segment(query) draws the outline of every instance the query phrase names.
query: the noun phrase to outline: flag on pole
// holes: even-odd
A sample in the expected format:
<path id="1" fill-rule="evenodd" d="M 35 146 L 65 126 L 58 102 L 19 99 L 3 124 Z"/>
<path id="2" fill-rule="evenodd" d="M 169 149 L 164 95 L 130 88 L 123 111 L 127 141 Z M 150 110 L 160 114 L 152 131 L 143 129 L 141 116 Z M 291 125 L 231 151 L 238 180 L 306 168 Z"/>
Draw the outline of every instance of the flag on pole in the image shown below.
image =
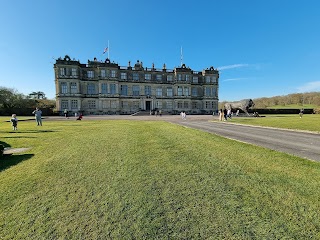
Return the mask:
<path id="1" fill-rule="evenodd" d="M 108 47 L 106 47 L 103 52 L 104 55 L 108 50 Z"/>

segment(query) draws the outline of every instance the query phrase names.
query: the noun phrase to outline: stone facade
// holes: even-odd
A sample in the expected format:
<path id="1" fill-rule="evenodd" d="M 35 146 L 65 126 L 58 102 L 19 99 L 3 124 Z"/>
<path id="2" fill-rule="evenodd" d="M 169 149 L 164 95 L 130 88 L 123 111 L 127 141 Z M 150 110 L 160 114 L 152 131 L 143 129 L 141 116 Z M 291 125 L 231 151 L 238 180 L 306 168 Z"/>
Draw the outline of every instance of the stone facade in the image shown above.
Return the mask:
<path id="1" fill-rule="evenodd" d="M 91 61 L 89 59 L 87 64 L 83 64 L 75 60 L 71 60 L 69 56 L 65 56 L 56 60 L 54 64 L 57 110 L 61 112 L 65 109 L 72 113 L 95 114 L 132 114 L 138 111 L 145 111 L 149 112 L 155 109 L 161 109 L 164 114 L 176 114 L 184 111 L 188 114 L 210 114 L 218 110 L 218 84 L 219 74 L 218 70 L 211 67 L 201 71 L 195 71 L 191 69 L 184 64 L 171 70 L 166 69 L 165 63 L 162 69 L 156 69 L 153 64 L 151 68 L 143 67 L 143 63 L 138 60 L 132 67 L 130 61 L 126 67 L 120 66 L 106 58 L 105 62 L 95 60 Z"/>

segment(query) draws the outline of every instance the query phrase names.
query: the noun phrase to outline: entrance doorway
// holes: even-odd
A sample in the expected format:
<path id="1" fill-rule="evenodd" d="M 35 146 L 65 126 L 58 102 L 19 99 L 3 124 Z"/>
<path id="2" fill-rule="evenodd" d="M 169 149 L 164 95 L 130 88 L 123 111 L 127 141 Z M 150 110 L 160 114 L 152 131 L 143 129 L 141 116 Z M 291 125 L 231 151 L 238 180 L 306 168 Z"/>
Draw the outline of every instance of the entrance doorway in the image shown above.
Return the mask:
<path id="1" fill-rule="evenodd" d="M 146 110 L 149 111 L 151 110 L 151 101 L 146 101 Z"/>

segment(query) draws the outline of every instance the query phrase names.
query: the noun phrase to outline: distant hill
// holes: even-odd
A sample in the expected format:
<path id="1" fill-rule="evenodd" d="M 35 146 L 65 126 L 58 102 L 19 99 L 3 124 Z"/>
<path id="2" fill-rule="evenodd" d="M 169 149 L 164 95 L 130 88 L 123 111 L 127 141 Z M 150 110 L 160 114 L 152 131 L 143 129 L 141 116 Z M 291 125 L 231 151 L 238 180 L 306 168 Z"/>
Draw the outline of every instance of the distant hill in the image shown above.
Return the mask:
<path id="1" fill-rule="evenodd" d="M 253 100 L 255 104 L 255 108 L 260 109 L 266 108 L 285 109 L 291 109 L 308 108 L 319 109 L 320 107 L 320 92 L 310 92 L 308 93 L 297 93 L 285 95 L 283 96 L 265 97 L 253 99 Z M 223 107 L 226 101 L 219 103 L 219 109 Z"/>

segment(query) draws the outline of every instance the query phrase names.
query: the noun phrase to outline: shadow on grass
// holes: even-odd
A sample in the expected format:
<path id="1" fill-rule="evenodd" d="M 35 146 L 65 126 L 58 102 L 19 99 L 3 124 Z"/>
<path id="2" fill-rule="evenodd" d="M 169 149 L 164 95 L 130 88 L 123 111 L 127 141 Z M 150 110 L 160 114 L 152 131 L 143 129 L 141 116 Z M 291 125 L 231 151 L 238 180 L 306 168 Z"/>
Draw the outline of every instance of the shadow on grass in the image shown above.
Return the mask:
<path id="1" fill-rule="evenodd" d="M 10 147 L 12 146 L 10 145 L 5 142 L 0 141 L 0 144 L 4 146 L 5 148 Z"/>
<path id="2" fill-rule="evenodd" d="M 58 131 L 50 130 L 28 130 L 22 131 L 18 130 L 16 131 L 2 132 L 5 133 L 15 133 L 13 134 L 22 133 L 45 133 L 52 132 L 56 132 Z"/>
<path id="3" fill-rule="evenodd" d="M 35 138 L 37 137 L 25 136 L 11 136 L 13 137 L 9 136 L 11 137 L 2 137 L 5 138 Z M 1 142 L 0 141 L 0 143 L 1 143 Z"/>
<path id="4" fill-rule="evenodd" d="M 0 157 L 0 172 L 6 169 L 16 165 L 23 161 L 27 160 L 34 156 L 34 154 L 26 154 L 22 155 L 4 155 Z"/>

